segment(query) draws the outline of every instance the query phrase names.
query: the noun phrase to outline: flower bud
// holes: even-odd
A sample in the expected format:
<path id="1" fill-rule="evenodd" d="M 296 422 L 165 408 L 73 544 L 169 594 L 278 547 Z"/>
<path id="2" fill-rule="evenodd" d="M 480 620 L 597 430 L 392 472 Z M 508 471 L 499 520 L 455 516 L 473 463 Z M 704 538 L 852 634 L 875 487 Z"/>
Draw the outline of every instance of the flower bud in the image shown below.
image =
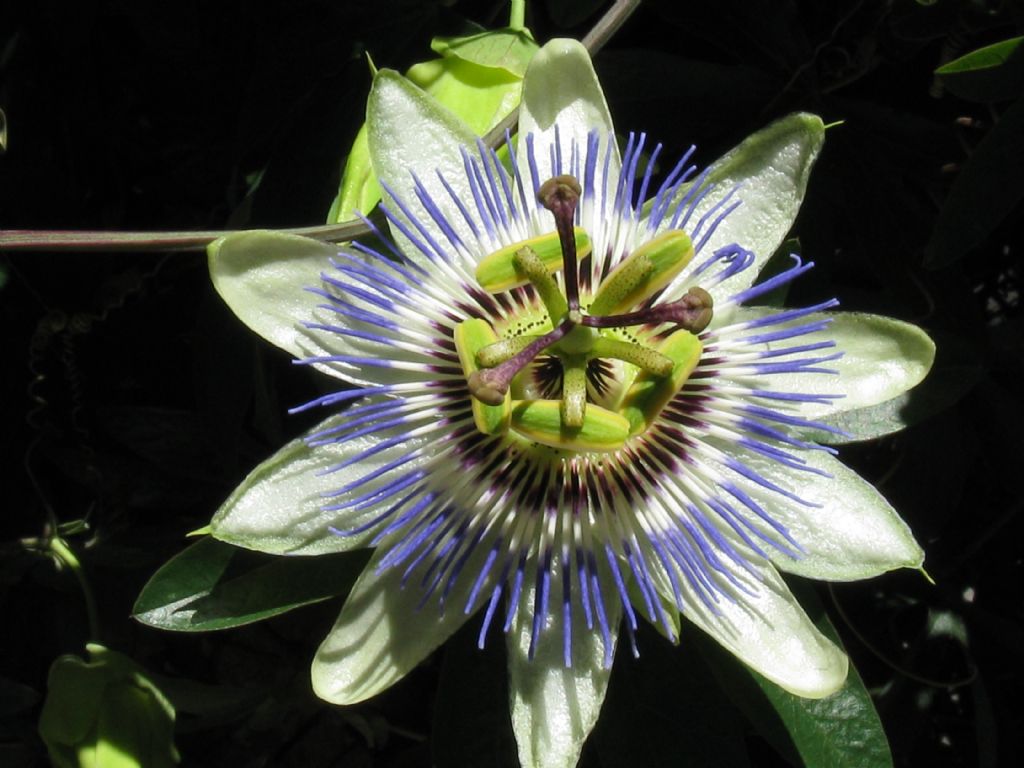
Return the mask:
<path id="1" fill-rule="evenodd" d="M 463 37 L 433 39 L 431 48 L 442 57 L 413 65 L 405 75 L 408 79 L 423 89 L 465 122 L 477 134 L 484 135 L 502 121 L 520 103 L 523 78 L 527 65 L 538 47 L 527 30 L 500 29 Z M 370 161 L 367 132 L 365 122 L 352 145 L 343 173 L 340 189 L 328 215 L 329 223 L 351 219 L 356 211 L 368 214 L 380 199 L 381 191 Z"/>
<path id="2" fill-rule="evenodd" d="M 98 766 L 106 768 L 162 768 L 179 764 L 179 758 L 173 743 L 174 709 L 142 669 L 128 657 L 97 644 L 87 644 L 90 662 L 73 655 L 61 656 L 50 666 L 48 692 L 39 721 L 39 733 L 47 746 L 51 762 L 58 768 L 80 768 Z"/>

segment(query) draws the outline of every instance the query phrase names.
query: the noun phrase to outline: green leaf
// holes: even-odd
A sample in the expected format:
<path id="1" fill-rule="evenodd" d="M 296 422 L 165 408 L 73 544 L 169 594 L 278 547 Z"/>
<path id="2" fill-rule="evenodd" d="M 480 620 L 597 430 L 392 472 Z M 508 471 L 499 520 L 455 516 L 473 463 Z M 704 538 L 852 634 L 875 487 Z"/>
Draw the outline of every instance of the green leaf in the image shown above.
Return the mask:
<path id="1" fill-rule="evenodd" d="M 934 72 L 940 77 L 945 88 L 955 95 L 969 100 L 981 102 L 993 102 L 1016 98 L 1024 88 L 1024 46 L 1019 45 L 1024 37 L 1015 37 L 978 49 L 940 67 Z"/>
<path id="2" fill-rule="evenodd" d="M 1005 63 L 1020 44 L 1024 37 L 1015 37 L 975 50 L 936 69 L 936 74 L 945 75 L 962 72 L 998 67 Z"/>
<path id="3" fill-rule="evenodd" d="M 431 43 L 432 50 L 444 57 L 453 56 L 486 68 L 500 68 L 520 78 L 524 76 L 530 61 L 539 48 L 528 31 L 505 29 L 484 32 L 466 37 L 437 37 Z"/>
<path id="4" fill-rule="evenodd" d="M 208 538 L 189 547 L 162 566 L 144 587 L 132 610 L 136 619 L 151 626 L 175 631 L 206 631 L 230 628 L 258 621 L 347 592 L 365 564 L 366 556 L 358 553 L 307 557 L 281 557 L 255 553 Z"/>
<path id="5" fill-rule="evenodd" d="M 86 766 L 102 766 L 112 768 L 169 768 L 180 762 L 173 740 L 175 711 L 165 696 L 149 678 L 147 672 L 129 657 L 96 644 L 88 644 L 89 663 L 77 656 L 65 655 L 55 660 L 49 671 L 47 697 L 40 714 L 39 733 L 47 747 L 52 764 L 58 768 L 82 768 Z"/>
<path id="6" fill-rule="evenodd" d="M 1024 196 L 1024 185 L 1019 183 L 1024 173 L 1024 144 L 1019 140 L 1024 133 L 1024 99 L 1018 99 L 1001 115 L 999 120 L 977 146 L 954 182 L 940 212 L 937 223 L 928 245 L 925 266 L 938 269 L 956 261 L 981 244 L 997 226 L 1015 210 Z"/>
<path id="7" fill-rule="evenodd" d="M 700 638 L 698 647 L 733 701 L 747 716 L 758 731 L 784 756 L 795 750 L 807 768 L 890 768 L 893 764 L 888 742 L 870 696 L 856 670 L 851 667 L 846 683 L 839 691 L 823 699 L 811 700 L 792 695 L 749 669 L 745 671 L 721 650 Z M 792 586 L 820 631 L 838 644 L 838 634 L 813 591 L 804 585 L 797 584 Z"/>

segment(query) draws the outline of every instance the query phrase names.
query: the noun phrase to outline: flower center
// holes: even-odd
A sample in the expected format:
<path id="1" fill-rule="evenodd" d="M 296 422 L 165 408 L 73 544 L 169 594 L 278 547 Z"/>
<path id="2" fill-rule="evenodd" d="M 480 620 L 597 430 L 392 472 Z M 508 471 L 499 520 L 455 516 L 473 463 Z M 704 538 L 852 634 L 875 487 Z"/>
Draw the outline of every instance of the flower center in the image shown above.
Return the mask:
<path id="1" fill-rule="evenodd" d="M 712 319 L 712 297 L 697 286 L 677 301 L 652 305 L 648 301 L 668 285 L 692 260 L 694 249 L 687 233 L 670 229 L 635 249 L 601 282 L 585 312 L 580 304 L 578 260 L 590 253 L 590 237 L 573 223 L 582 188 L 573 176 L 557 176 L 541 185 L 537 199 L 553 214 L 557 232 L 505 247 L 482 260 L 475 275 L 483 290 L 496 293 L 531 284 L 544 307 L 551 330 L 545 333 L 499 336 L 487 321 L 475 318 L 464 321 L 455 328 L 455 343 L 471 396 L 475 426 L 485 434 L 512 432 L 527 440 L 570 452 L 615 451 L 631 438 L 644 432 L 681 388 L 700 359 L 702 346 L 697 336 Z M 623 386 L 599 406 L 587 390 L 601 389 L 595 380 L 611 361 L 618 361 Z M 676 328 L 655 345 L 646 345 L 623 335 L 622 329 L 632 326 L 659 326 L 667 324 Z M 559 390 L 560 398 L 533 397 L 537 388 L 525 385 L 531 367 L 542 371 L 548 386 L 541 386 L 541 394 Z M 564 290 L 553 276 L 561 271 Z"/>

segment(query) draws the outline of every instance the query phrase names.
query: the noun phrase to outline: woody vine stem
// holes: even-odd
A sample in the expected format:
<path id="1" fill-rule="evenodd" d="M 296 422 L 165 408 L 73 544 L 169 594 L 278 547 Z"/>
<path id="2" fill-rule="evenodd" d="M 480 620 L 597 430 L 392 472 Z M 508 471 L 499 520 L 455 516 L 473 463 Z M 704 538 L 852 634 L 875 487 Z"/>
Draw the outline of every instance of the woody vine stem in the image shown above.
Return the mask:
<path id="1" fill-rule="evenodd" d="M 133 232 L 51 230 L 0 230 L 0 251 L 79 252 L 83 251 L 132 252 L 203 251 L 208 244 L 233 231 Z M 616 0 L 583 39 L 582 43 L 592 55 L 602 48 L 640 4 L 640 0 Z M 372 228 L 359 219 L 333 224 L 283 229 L 278 231 L 305 236 L 329 242 L 349 241 L 372 233 Z M 506 131 L 515 127 L 518 119 L 518 107 L 484 137 L 486 144 L 493 149 L 504 141 Z M 511 0 L 510 24 L 511 28 L 522 28 L 525 18 L 525 3 L 521 0 Z"/>

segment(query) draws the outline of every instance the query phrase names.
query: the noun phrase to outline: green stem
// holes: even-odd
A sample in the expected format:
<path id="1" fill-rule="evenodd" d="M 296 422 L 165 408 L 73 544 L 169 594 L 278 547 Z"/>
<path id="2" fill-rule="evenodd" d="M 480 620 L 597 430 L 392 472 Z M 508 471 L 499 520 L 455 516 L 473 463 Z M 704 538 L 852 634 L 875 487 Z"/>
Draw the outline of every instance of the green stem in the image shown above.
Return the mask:
<path id="1" fill-rule="evenodd" d="M 79 584 L 82 591 L 88 619 L 90 640 L 95 641 L 100 640 L 98 615 L 94 596 L 83 570 L 79 560 L 66 542 L 55 535 L 50 541 L 50 549 L 65 565 L 73 573 Z"/>
<path id="2" fill-rule="evenodd" d="M 514 30 L 523 30 L 525 27 L 525 0 L 511 0 L 510 7 L 509 27 Z"/>
<path id="3" fill-rule="evenodd" d="M 581 41 L 592 55 L 602 48 L 640 5 L 641 0 L 616 0 L 611 8 L 602 16 Z"/>
<path id="4" fill-rule="evenodd" d="M 75 251 L 132 252 L 203 251 L 212 241 L 237 231 L 124 232 L 77 231 L 71 230 L 42 231 L 23 230 L 2 230 L 0 234 L 0 251 Z M 281 232 L 307 236 L 330 242 L 349 241 L 371 233 L 371 228 L 361 220 L 351 220 L 334 224 L 276 230 Z"/>

